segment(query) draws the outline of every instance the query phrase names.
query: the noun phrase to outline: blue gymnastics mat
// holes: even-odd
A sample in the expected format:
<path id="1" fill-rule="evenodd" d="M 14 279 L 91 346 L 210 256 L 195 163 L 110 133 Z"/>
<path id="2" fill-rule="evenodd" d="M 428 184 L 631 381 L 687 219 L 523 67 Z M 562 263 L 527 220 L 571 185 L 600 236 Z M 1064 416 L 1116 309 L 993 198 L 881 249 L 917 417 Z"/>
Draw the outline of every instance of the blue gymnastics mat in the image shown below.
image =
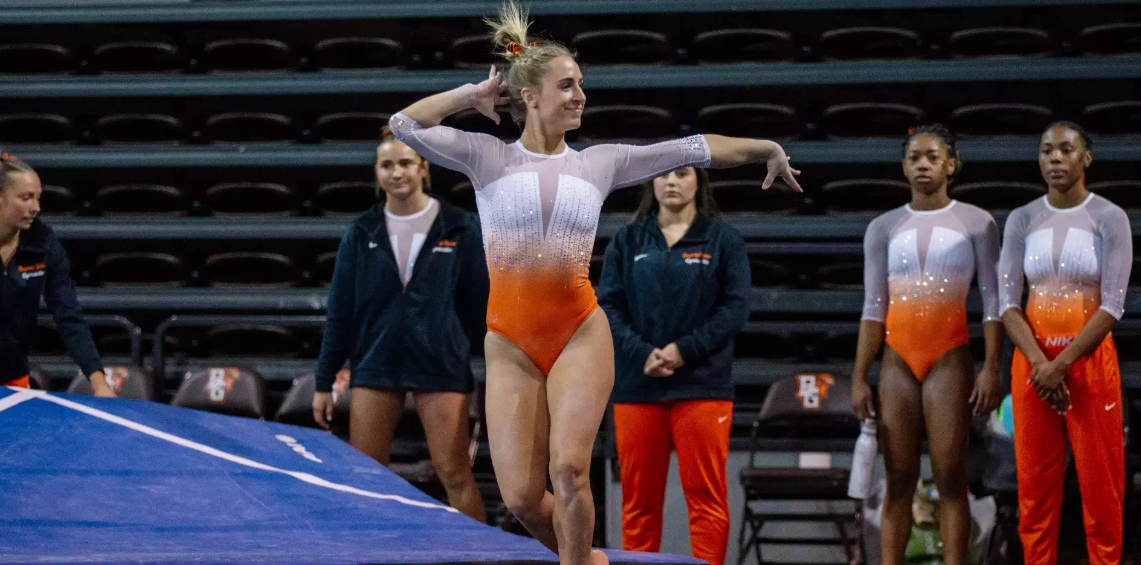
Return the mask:
<path id="1" fill-rule="evenodd" d="M 447 563 L 556 563 L 558 557 L 533 540 L 481 524 L 437 502 L 332 435 L 318 430 L 219 415 L 139 401 L 85 397 L 0 387 L 0 564 L 120 564 L 309 565 Z M 686 556 L 607 551 L 613 563 L 703 564 Z"/>

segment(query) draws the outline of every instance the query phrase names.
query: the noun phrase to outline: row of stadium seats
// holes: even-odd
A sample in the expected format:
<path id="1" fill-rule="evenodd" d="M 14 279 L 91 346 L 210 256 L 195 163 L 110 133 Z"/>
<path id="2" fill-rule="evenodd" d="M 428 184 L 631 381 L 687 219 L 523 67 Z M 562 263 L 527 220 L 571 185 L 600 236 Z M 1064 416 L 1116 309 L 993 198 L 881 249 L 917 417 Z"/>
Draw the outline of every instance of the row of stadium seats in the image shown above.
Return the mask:
<path id="1" fill-rule="evenodd" d="M 266 182 L 230 182 L 210 186 L 197 198 L 192 199 L 182 190 L 172 186 L 141 183 L 100 187 L 88 198 L 81 198 L 64 186 L 45 185 L 41 203 L 44 216 L 96 215 L 126 217 L 177 217 L 189 215 L 236 216 L 352 215 L 360 213 L 374 204 L 376 197 L 375 184 L 362 181 L 344 181 L 320 185 L 313 200 L 304 197 L 285 184 Z M 902 205 L 911 199 L 906 181 L 895 179 L 845 179 L 826 183 L 817 189 L 809 186 L 807 195 L 783 190 L 762 191 L 760 180 L 724 180 L 712 182 L 711 187 L 721 210 L 786 215 L 819 211 L 834 215 L 882 211 Z M 1044 186 L 1031 182 L 990 181 L 952 185 L 951 197 L 994 211 L 1010 210 L 1044 194 Z M 1141 180 L 1109 180 L 1089 184 L 1092 190 L 1127 209 L 1141 209 Z M 627 213 L 636 209 L 641 197 L 637 190 L 615 192 L 604 205 L 605 213 Z M 470 210 L 475 210 L 475 199 L 471 184 L 465 180 L 442 192 L 445 199 Z"/>
<path id="2" fill-rule="evenodd" d="M 704 31 L 691 38 L 674 37 L 655 31 L 632 29 L 602 29 L 578 33 L 569 39 L 569 46 L 577 52 L 582 62 L 591 65 L 624 64 L 654 65 L 681 62 L 714 63 L 765 62 L 808 60 L 914 59 L 929 56 L 949 56 L 959 58 L 1024 56 L 1041 57 L 1070 52 L 1087 55 L 1137 54 L 1141 25 L 1130 23 L 1113 23 L 1086 27 L 1073 38 L 1074 47 L 1048 30 L 1031 27 L 984 27 L 958 30 L 945 37 L 931 37 L 920 30 L 881 26 L 862 26 L 831 29 L 810 38 L 783 29 L 739 28 Z M 200 45 L 140 40 L 113 41 L 82 50 L 52 43 L 0 43 L 0 74 L 100 73 L 219 72 L 401 68 L 428 60 L 461 68 L 481 68 L 492 62 L 492 46 L 485 34 L 455 37 L 446 50 L 422 54 L 389 37 L 337 37 L 301 44 L 265 37 L 235 37 L 213 40 Z"/>
<path id="3" fill-rule="evenodd" d="M 196 331 L 184 328 L 175 329 L 163 336 L 163 355 L 182 359 L 241 358 L 315 359 L 319 351 L 322 334 L 320 329 L 289 328 L 270 324 L 235 324 Z M 808 329 L 796 332 L 757 331 L 748 327 L 734 339 L 736 358 L 791 362 L 798 361 L 810 362 L 849 361 L 854 359 L 857 339 L 856 327 L 845 330 L 822 331 Z M 129 355 L 129 338 L 128 334 L 97 331 L 95 335 L 98 348 L 105 355 Z M 1114 333 L 1124 361 L 1141 361 L 1141 349 L 1133 348 L 1134 343 L 1141 346 L 1141 333 L 1126 329 Z M 66 353 L 53 330 L 40 329 L 37 350 L 43 355 L 62 355 Z M 976 359 L 983 359 L 985 352 L 982 335 L 972 338 L 971 347 Z M 154 336 L 147 335 L 143 340 L 143 349 L 149 353 Z"/>
<path id="4" fill-rule="evenodd" d="M 311 254 L 290 255 L 270 252 L 229 252 L 200 255 L 203 251 L 195 251 L 181 256 L 168 252 L 121 251 L 97 255 L 89 266 L 86 259 L 73 260 L 73 276 L 81 286 L 130 287 L 165 287 L 208 286 L 216 288 L 286 288 L 326 285 L 331 281 L 336 252 L 320 253 L 314 261 Z M 805 260 L 783 262 L 750 258 L 750 264 L 754 288 L 785 288 L 858 289 L 862 283 L 862 264 L 857 261 L 844 262 L 842 258 L 826 256 L 809 256 Z M 597 255 L 591 260 L 590 277 L 596 284 L 600 274 L 602 257 Z M 1132 277 L 1141 282 L 1141 272 Z"/>
<path id="5" fill-rule="evenodd" d="M 369 142 L 377 140 L 390 115 L 376 112 L 341 112 L 322 115 L 313 120 L 270 112 L 224 112 L 202 118 L 158 113 L 121 113 L 92 118 L 43 112 L 0 113 L 0 143 L 29 144 L 104 143 L 108 144 L 163 143 Z M 668 108 L 646 105 L 620 104 L 587 106 L 575 136 L 581 142 L 630 138 L 655 139 L 681 135 L 690 131 L 741 136 L 762 136 L 773 139 L 898 137 L 910 127 L 938 117 L 918 106 L 900 103 L 856 102 L 830 105 L 818 116 L 807 116 L 791 106 L 762 103 L 719 104 L 700 109 L 689 121 Z M 1046 106 L 1022 103 L 986 103 L 955 107 L 944 120 L 959 136 L 1037 135 L 1047 124 L 1065 114 Z M 1115 100 L 1086 106 L 1080 110 L 1080 119 L 1090 133 L 1102 135 L 1141 134 L 1141 100 Z M 499 126 L 472 110 L 451 118 L 447 124 L 469 131 L 488 133 L 506 139 L 518 138 L 518 129 L 505 113 Z"/>

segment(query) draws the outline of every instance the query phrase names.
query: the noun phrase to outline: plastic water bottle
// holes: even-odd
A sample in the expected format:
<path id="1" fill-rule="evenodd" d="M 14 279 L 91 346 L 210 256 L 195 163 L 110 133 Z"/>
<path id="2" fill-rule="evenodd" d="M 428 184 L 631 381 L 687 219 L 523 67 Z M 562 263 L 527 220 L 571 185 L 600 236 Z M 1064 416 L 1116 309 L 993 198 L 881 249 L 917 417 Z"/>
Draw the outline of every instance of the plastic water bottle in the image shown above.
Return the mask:
<path id="1" fill-rule="evenodd" d="M 866 499 L 870 493 L 872 477 L 876 460 L 878 449 L 877 430 L 876 421 L 871 418 L 862 422 L 860 435 L 855 446 L 848 490 L 849 497 L 861 500 Z"/>

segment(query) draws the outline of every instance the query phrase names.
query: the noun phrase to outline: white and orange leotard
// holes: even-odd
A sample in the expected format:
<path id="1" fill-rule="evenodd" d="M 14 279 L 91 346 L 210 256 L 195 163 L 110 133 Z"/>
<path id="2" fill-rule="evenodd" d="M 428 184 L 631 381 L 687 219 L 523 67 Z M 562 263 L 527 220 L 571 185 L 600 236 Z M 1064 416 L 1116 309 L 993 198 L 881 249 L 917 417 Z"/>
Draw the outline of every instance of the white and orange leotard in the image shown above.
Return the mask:
<path id="1" fill-rule="evenodd" d="M 702 135 L 645 146 L 610 144 L 593 146 L 580 152 L 569 148 L 554 156 L 529 152 L 518 142 L 509 145 L 489 135 L 466 132 L 443 126 L 425 128 L 399 112 L 389 122 L 394 135 L 430 161 L 467 175 L 474 187 L 490 274 L 487 327 L 519 347 L 547 375 L 576 330 L 598 306 L 588 275 L 602 203 L 613 189 L 642 183 L 671 170 L 687 166 L 708 167 L 711 151 Z"/>
<path id="2" fill-rule="evenodd" d="M 917 379 L 923 381 L 932 364 L 948 350 L 969 343 L 965 301 L 976 272 L 984 308 L 984 322 L 999 321 L 996 267 L 1000 249 L 997 226 L 992 216 L 981 208 L 952 200 L 945 208 L 929 211 L 914 211 L 909 204 L 876 217 L 867 229 L 864 242 L 865 260 L 865 300 L 862 318 L 885 323 L 887 344 L 902 358 Z"/>
<path id="3" fill-rule="evenodd" d="M 1090 353 L 1075 361 L 1065 372 L 1072 407 L 1061 416 L 1041 399 L 1030 381 L 1034 368 L 1022 351 L 1016 348 L 1010 368 L 1020 511 L 1019 526 L 1026 565 L 1055 565 L 1059 554 L 1057 542 L 1064 485 L 1067 435 L 1071 446 L 1084 510 L 1088 556 L 1090 565 L 1116 565 L 1121 562 L 1125 482 L 1123 402 L 1117 353 L 1111 333 Z M 1007 221 L 999 268 L 1002 312 L 1022 306 L 1024 282 L 1030 285 L 1024 313 L 1038 344 L 1049 360 L 1063 352 L 1100 308 L 1119 320 L 1123 314 L 1133 257 L 1131 226 L 1126 212 L 1101 196 L 1090 194 L 1081 205 L 1065 209 L 1054 208 L 1043 197 L 1013 211 Z"/>

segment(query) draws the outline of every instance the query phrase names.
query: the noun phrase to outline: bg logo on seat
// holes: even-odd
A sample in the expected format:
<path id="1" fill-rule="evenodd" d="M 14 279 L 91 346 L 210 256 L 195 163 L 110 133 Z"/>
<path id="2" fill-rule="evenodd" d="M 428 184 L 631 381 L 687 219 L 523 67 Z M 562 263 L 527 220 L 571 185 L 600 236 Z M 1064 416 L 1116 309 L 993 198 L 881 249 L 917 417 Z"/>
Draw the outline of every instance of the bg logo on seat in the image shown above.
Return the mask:
<path id="1" fill-rule="evenodd" d="M 225 402 L 227 393 L 232 389 L 233 385 L 240 377 L 240 372 L 232 368 L 210 368 L 207 389 L 209 398 L 212 402 L 221 403 Z"/>
<path id="2" fill-rule="evenodd" d="M 826 374 L 806 374 L 797 376 L 799 386 L 796 395 L 805 409 L 810 410 L 819 410 L 821 406 L 821 401 L 827 398 L 828 391 L 834 383 L 833 376 Z"/>

